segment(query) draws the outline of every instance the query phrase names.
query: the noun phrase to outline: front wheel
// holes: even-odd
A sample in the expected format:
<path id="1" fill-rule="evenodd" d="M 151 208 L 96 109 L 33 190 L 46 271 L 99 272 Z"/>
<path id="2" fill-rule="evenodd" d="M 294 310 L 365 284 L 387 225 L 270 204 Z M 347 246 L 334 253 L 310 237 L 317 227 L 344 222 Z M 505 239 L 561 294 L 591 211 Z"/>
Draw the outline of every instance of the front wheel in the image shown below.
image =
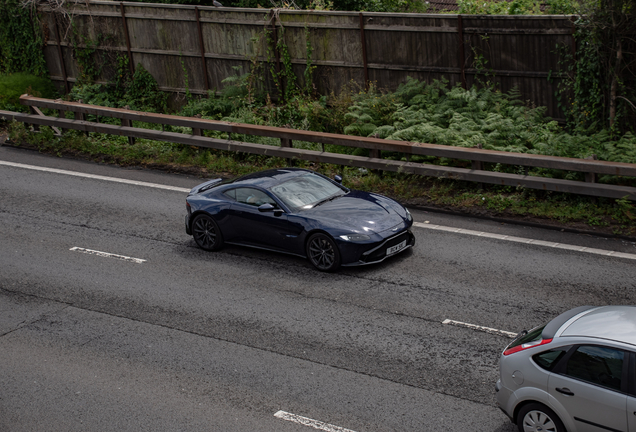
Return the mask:
<path id="1" fill-rule="evenodd" d="M 195 241 L 199 247 L 207 251 L 212 251 L 220 249 L 223 244 L 222 236 L 217 224 L 215 222 L 209 215 L 201 214 L 194 218 L 192 225 L 192 233 Z"/>
<path id="2" fill-rule="evenodd" d="M 564 425 L 556 414 L 549 408 L 543 404 L 535 403 L 531 403 L 522 407 L 517 416 L 517 425 L 520 432 L 566 432 Z"/>
<path id="3" fill-rule="evenodd" d="M 338 269 L 340 265 L 340 254 L 337 246 L 333 240 L 328 236 L 322 233 L 317 233 L 310 237 L 307 243 L 306 250 L 308 258 L 314 267 L 321 271 L 328 272 L 332 272 Z"/>

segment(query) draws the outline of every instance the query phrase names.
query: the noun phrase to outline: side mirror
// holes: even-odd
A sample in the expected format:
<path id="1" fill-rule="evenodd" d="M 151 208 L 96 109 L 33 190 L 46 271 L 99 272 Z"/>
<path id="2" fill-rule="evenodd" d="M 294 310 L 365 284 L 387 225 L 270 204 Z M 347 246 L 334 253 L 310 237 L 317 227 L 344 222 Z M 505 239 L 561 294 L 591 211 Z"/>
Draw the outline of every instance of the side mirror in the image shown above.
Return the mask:
<path id="1" fill-rule="evenodd" d="M 270 212 L 275 210 L 275 208 L 272 204 L 268 203 L 267 203 L 260 205 L 258 208 L 259 212 Z"/>
<path id="2" fill-rule="evenodd" d="M 341 184 L 343 179 L 342 176 L 338 175 L 336 175 L 335 174 L 334 179 L 337 183 Z"/>

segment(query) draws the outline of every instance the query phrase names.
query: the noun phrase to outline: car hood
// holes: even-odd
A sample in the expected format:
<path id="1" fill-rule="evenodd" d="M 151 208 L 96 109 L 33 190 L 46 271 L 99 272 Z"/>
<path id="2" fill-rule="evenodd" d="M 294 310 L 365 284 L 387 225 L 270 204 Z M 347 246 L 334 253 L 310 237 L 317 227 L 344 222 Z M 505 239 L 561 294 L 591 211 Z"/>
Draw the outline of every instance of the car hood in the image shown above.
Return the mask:
<path id="1" fill-rule="evenodd" d="M 348 194 L 322 204 L 316 207 L 303 212 L 303 216 L 321 220 L 324 223 L 331 223 L 335 227 L 355 232 L 364 233 L 371 231 L 376 233 L 380 233 L 400 225 L 405 226 L 405 212 L 400 204 L 383 196 L 360 191 L 351 190 Z M 404 215 L 399 214 L 404 211 Z"/>

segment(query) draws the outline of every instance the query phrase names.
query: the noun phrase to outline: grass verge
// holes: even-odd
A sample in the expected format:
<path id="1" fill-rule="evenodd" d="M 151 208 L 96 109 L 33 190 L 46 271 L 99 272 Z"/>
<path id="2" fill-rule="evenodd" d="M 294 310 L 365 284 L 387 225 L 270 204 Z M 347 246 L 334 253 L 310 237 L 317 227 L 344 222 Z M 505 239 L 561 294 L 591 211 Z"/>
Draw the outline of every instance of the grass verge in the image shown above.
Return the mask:
<path id="1" fill-rule="evenodd" d="M 317 164 L 296 160 L 294 166 L 315 170 L 331 177 L 336 174 L 343 175 L 346 185 L 352 188 L 380 193 L 391 197 L 407 205 L 455 212 L 480 217 L 491 217 L 542 224 L 562 228 L 592 231 L 600 234 L 636 237 L 636 208 L 632 202 L 624 199 L 616 200 L 528 189 L 487 185 L 482 187 L 474 183 L 388 172 L 380 173 L 357 168 L 325 164 Z M 13 145 L 59 156 L 80 158 L 102 163 L 116 164 L 123 166 L 138 166 L 197 175 L 203 178 L 216 177 L 232 177 L 268 168 L 289 166 L 287 159 L 204 149 L 183 145 L 139 139 L 131 146 L 126 137 L 90 133 L 89 137 L 77 131 L 68 131 L 61 137 L 55 136 L 50 128 L 42 127 L 40 133 L 32 133 L 21 123 L 14 122 L 7 125 L 6 130 Z"/>

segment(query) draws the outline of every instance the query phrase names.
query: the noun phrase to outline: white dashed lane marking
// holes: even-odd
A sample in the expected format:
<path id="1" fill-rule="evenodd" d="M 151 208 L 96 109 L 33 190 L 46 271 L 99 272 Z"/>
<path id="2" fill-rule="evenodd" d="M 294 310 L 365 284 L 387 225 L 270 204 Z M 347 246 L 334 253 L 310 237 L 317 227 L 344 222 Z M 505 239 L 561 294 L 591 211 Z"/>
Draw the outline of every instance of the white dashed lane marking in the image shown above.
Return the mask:
<path id="1" fill-rule="evenodd" d="M 569 250 L 607 256 L 636 260 L 636 254 L 632 254 L 585 247 L 566 244 L 519 237 L 498 234 L 464 229 L 425 223 L 414 222 L 413 226 L 422 228 L 450 232 L 488 238 L 527 244 L 531 244 L 536 245 L 559 249 Z"/>
<path id="2" fill-rule="evenodd" d="M 279 411 L 274 414 L 275 417 L 298 424 L 313 428 L 319 430 L 327 432 L 354 432 L 352 430 L 315 420 L 290 413 L 283 411 Z"/>
<path id="3" fill-rule="evenodd" d="M 509 337 L 514 337 L 518 334 L 502 330 L 477 325 L 448 319 L 445 319 L 441 324 L 446 324 L 461 327 L 467 328 L 484 332 Z"/>
<path id="4" fill-rule="evenodd" d="M 77 247 L 72 247 L 69 251 L 73 251 L 110 258 L 115 258 L 117 259 L 140 264 L 147 261 L 139 258 L 130 257 L 122 255 L 115 254 L 99 251 L 88 249 Z"/>

